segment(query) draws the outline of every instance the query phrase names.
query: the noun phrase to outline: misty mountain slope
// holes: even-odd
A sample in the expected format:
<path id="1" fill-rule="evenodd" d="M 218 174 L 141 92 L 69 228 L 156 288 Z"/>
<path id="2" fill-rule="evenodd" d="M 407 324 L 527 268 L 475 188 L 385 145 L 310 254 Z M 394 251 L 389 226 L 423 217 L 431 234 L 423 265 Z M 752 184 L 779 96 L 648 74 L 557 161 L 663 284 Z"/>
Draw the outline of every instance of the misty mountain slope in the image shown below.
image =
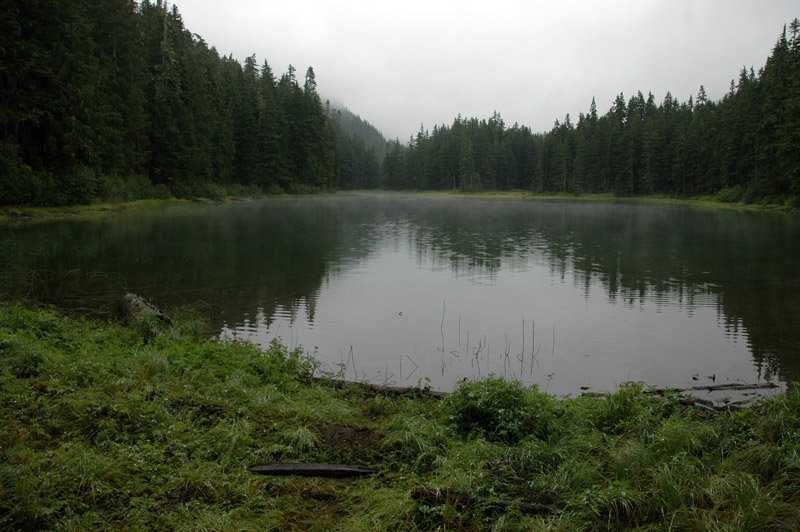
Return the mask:
<path id="1" fill-rule="evenodd" d="M 331 106 L 329 101 L 326 106 L 328 117 L 336 130 L 337 134 L 340 169 L 339 188 L 347 190 L 358 189 L 370 189 L 379 188 L 380 162 L 384 158 L 387 148 L 387 142 L 382 133 L 369 123 L 342 105 Z"/>

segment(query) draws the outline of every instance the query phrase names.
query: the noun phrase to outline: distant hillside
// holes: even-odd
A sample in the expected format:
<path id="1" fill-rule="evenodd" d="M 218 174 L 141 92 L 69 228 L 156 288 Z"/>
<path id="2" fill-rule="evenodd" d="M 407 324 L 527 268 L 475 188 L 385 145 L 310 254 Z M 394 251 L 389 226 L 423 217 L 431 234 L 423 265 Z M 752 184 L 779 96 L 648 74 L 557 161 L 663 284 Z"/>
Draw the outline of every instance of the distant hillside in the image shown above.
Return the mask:
<path id="1" fill-rule="evenodd" d="M 380 187 L 380 163 L 383 159 L 387 150 L 387 141 L 376 128 L 342 105 L 332 106 L 329 101 L 326 106 L 328 118 L 336 130 L 337 138 L 340 169 L 338 187 L 344 190 L 363 189 L 374 189 Z"/>
<path id="2" fill-rule="evenodd" d="M 364 141 L 365 146 L 367 150 L 374 149 L 378 161 L 382 161 L 387 149 L 387 141 L 383 134 L 371 124 L 341 104 L 332 102 L 328 108 L 328 115 L 331 120 L 338 122 L 342 130 L 346 131 L 351 137 L 361 137 Z"/>

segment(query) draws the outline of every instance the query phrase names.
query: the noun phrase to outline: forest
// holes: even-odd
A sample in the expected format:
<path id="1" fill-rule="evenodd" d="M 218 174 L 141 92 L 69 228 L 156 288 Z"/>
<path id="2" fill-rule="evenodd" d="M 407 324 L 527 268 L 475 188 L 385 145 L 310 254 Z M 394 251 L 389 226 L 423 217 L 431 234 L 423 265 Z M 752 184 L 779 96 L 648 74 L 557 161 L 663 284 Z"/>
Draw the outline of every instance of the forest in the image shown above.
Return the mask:
<path id="1" fill-rule="evenodd" d="M 277 78 L 267 61 L 259 64 L 253 55 L 241 63 L 220 53 L 184 26 L 177 7 L 161 1 L 105 0 L 101 2 L 65 2 L 58 0 L 13 2 L 0 22 L 0 90 L 2 94 L 0 124 L 0 204 L 64 205 L 89 202 L 98 198 L 128 200 L 149 197 L 219 197 L 230 191 L 249 190 L 271 193 L 333 190 L 339 185 L 339 150 L 352 144 L 346 132 L 337 133 L 337 125 L 321 102 L 313 69 L 309 67 L 301 80 L 293 66 Z"/>
<path id="2" fill-rule="evenodd" d="M 588 114 L 580 113 L 576 122 L 569 114 L 549 131 L 538 133 L 518 124 L 508 127 L 497 112 L 488 120 L 457 117 L 451 125 L 436 125 L 431 133 L 423 128 L 404 145 L 397 140 L 387 145 L 375 128 L 352 113 L 322 102 L 312 66 L 301 79 L 292 65 L 278 77 L 267 62 L 250 55 L 243 63 L 220 53 L 184 26 L 177 7 L 161 0 L 84 2 L 36 1 L 14 3 L 3 12 L 0 30 L 0 205 L 70 205 L 102 200 L 122 201 L 151 197 L 205 197 L 217 200 L 234 193 L 275 194 L 360 189 L 493 191 L 518 189 L 539 193 L 696 196 L 714 195 L 723 202 L 799 201 L 800 191 L 800 22 L 796 19 L 783 30 L 763 69 L 744 68 L 721 101 L 709 100 L 702 85 L 696 97 L 682 103 L 668 93 L 660 103 L 653 95 L 617 96 L 608 112 L 601 115 L 593 99 Z"/>
<path id="3" fill-rule="evenodd" d="M 721 201 L 768 202 L 784 197 L 797 204 L 800 191 L 800 22 L 796 19 L 781 34 L 765 66 L 758 71 L 744 68 L 721 101 L 710 101 L 702 84 L 696 97 L 682 103 L 668 93 L 659 104 L 653 95 L 639 92 L 627 100 L 619 93 L 607 113 L 600 115 L 593 98 L 588 115 L 581 113 L 576 122 L 568 114 L 549 131 L 539 134 L 517 124 L 509 128 L 497 112 L 488 120 L 456 118 L 451 126 L 436 126 L 431 133 L 423 128 L 404 146 L 394 141 L 383 162 L 384 184 L 388 189 L 450 189 L 468 191 L 525 189 L 538 193 L 598 193 L 625 196 L 658 194 L 682 197 L 717 195 Z"/>

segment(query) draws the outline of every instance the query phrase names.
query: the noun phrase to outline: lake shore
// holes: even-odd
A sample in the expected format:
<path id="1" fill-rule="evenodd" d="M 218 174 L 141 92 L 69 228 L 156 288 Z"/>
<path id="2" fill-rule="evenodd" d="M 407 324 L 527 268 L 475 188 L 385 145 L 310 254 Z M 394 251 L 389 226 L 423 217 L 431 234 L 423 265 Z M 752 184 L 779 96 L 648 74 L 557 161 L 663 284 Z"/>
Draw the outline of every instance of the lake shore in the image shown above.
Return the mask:
<path id="1" fill-rule="evenodd" d="M 336 387 L 321 379 L 315 361 L 276 342 L 266 350 L 247 343 L 202 339 L 200 323 L 178 313 L 170 326 L 154 318 L 99 322 L 19 303 L 0 305 L 0 394 L 4 423 L 0 425 L 0 476 L 2 483 L 0 522 L 5 529 L 290 530 L 486 530 L 685 529 L 796 529 L 800 524 L 800 392 L 796 387 L 742 411 L 714 411 L 680 403 L 677 393 L 655 398 L 641 384 L 627 383 L 607 397 L 582 396 L 558 400 L 533 388 L 492 378 L 463 385 L 441 399 L 415 394 L 386 395 L 366 386 Z M 255 475 L 248 468 L 262 462 L 346 464 L 376 468 L 377 474 L 355 478 Z"/>
<path id="2" fill-rule="evenodd" d="M 690 198 L 677 198 L 665 196 L 648 196 L 618 197 L 611 194 L 587 194 L 583 195 L 565 194 L 535 194 L 525 190 L 476 192 L 442 191 L 410 192 L 406 191 L 370 191 L 340 191 L 334 194 L 340 196 L 367 194 L 417 194 L 423 197 L 454 197 L 517 200 L 556 200 L 595 201 L 674 205 L 686 205 L 702 207 L 777 212 L 798 215 L 800 211 L 785 202 L 767 204 L 719 201 L 713 196 Z M 194 203 L 220 203 L 270 198 L 286 198 L 299 196 L 265 196 L 247 197 L 231 196 L 222 201 L 205 198 L 179 199 L 149 199 L 126 202 L 100 202 L 91 204 L 59 207 L 0 206 L 0 222 L 6 222 L 22 220 L 93 216 L 100 216 L 117 213 L 161 208 L 172 205 L 186 205 Z M 324 195 L 333 195 L 328 193 L 307 196 L 312 197 Z"/>

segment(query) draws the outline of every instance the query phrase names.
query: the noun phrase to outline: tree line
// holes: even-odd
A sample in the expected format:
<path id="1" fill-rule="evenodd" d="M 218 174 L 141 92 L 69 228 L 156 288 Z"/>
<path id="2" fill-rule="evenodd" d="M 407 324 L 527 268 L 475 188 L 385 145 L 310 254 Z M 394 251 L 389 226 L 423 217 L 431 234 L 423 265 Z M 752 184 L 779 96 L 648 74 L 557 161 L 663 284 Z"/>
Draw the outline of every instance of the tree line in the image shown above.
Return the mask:
<path id="1" fill-rule="evenodd" d="M 328 117 L 332 122 L 337 133 L 339 162 L 339 180 L 338 187 L 343 190 L 374 189 L 379 188 L 380 166 L 380 161 L 383 157 L 386 149 L 387 143 L 382 134 L 372 125 L 346 108 L 340 109 L 333 109 L 328 103 L 326 107 Z"/>
<path id="2" fill-rule="evenodd" d="M 388 189 L 449 189 L 466 191 L 523 189 L 541 193 L 607 193 L 621 196 L 655 194 L 690 196 L 716 194 L 725 201 L 753 201 L 800 195 L 800 22 L 796 19 L 781 34 L 764 67 L 758 71 L 743 69 L 720 101 L 710 101 L 702 85 L 696 97 L 682 103 L 668 93 L 659 104 L 651 93 L 645 97 L 641 92 L 626 100 L 623 94 L 617 96 L 608 112 L 600 116 L 593 98 L 588 114 L 580 114 L 576 124 L 569 114 L 549 131 L 539 134 L 517 124 L 509 128 L 497 112 L 488 120 L 456 118 L 452 125 L 434 126 L 432 133 L 422 128 L 405 146 L 396 141 L 389 148 L 382 165 L 382 183 Z"/>
<path id="3" fill-rule="evenodd" d="M 100 2 L 49 0 L 31 0 L 4 7 L 0 30 L 0 203 L 54 205 L 82 203 L 98 198 L 135 199 L 141 197 L 220 195 L 227 189 L 248 188 L 270 192 L 336 189 L 340 173 L 337 133 L 320 100 L 313 68 L 309 67 L 301 81 L 292 65 L 277 79 L 267 61 L 258 64 L 254 55 L 240 62 L 220 54 L 197 35 L 185 28 L 177 8 L 159 0 L 104 0 Z"/>
<path id="4" fill-rule="evenodd" d="M 14 1 L 0 13 L 0 204 L 62 205 L 89 202 L 99 198 L 128 200 L 146 197 L 219 197 L 236 190 L 271 193 L 370 188 L 467 191 L 524 189 L 540 193 L 606 193 L 620 195 L 664 194 L 686 196 L 712 194 L 729 201 L 800 196 L 800 24 L 796 18 L 782 33 L 763 69 L 743 69 L 721 101 L 710 101 L 701 85 L 698 95 L 683 104 L 669 94 L 658 104 L 653 95 L 617 96 L 608 112 L 600 116 L 595 103 L 575 121 L 568 115 L 543 134 L 517 124 L 508 128 L 497 112 L 488 120 L 456 118 L 452 124 L 421 130 L 404 146 L 398 140 L 387 146 L 373 126 L 346 110 L 336 110 L 322 103 L 311 66 L 301 80 L 292 65 L 278 78 L 266 60 L 259 64 L 253 55 L 240 62 L 219 52 L 185 27 L 177 8 L 163 0 L 69 0 Z"/>

